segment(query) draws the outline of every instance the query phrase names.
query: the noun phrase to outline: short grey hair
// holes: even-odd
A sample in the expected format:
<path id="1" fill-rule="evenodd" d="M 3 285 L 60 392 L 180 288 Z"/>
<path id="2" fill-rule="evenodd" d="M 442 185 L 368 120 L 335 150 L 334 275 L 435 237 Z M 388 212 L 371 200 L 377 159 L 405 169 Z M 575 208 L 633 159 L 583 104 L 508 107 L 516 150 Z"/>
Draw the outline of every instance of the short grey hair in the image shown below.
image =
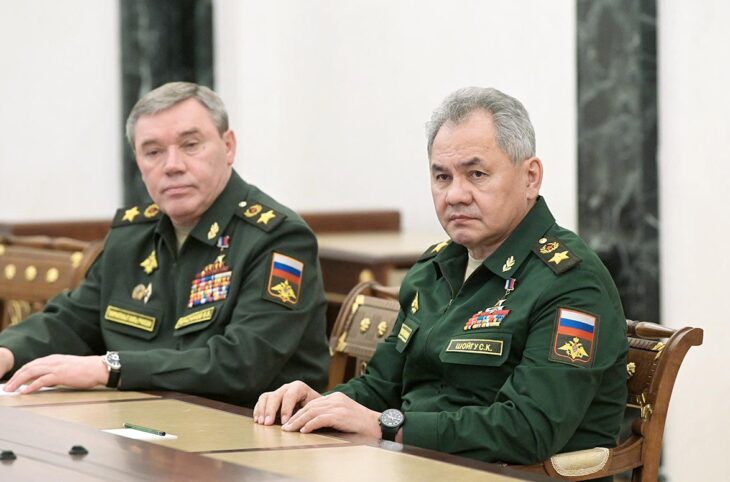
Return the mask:
<path id="1" fill-rule="evenodd" d="M 218 131 L 222 136 L 229 128 L 228 115 L 222 99 L 210 88 L 189 82 L 169 82 L 145 94 L 135 105 L 127 118 L 125 131 L 127 139 L 134 151 L 135 146 L 134 129 L 139 118 L 149 115 L 154 115 L 172 107 L 190 98 L 195 99 L 209 111 Z"/>
<path id="2" fill-rule="evenodd" d="M 449 95 L 433 113 L 430 120 L 426 125 L 428 143 L 427 147 L 429 160 L 431 158 L 433 142 L 440 128 L 448 121 L 458 124 L 474 111 L 483 110 L 491 114 L 495 125 L 497 142 L 499 146 L 508 156 L 514 165 L 535 155 L 535 132 L 528 113 L 520 101 L 494 88 L 472 87 L 467 87 L 458 90 Z"/>

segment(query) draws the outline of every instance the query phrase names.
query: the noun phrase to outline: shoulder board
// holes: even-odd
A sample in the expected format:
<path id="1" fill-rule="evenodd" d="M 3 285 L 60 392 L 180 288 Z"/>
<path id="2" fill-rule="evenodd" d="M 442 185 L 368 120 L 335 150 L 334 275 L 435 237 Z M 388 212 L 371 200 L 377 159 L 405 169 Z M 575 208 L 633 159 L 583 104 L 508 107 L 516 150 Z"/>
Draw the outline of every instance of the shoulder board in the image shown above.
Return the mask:
<path id="1" fill-rule="evenodd" d="M 270 232 L 280 225 L 285 220 L 287 216 L 260 203 L 253 201 L 245 201 L 240 203 L 236 213 L 241 219 L 267 232 Z"/>
<path id="2" fill-rule="evenodd" d="M 419 257 L 417 261 L 421 261 L 426 260 L 435 256 L 446 247 L 450 243 L 450 239 L 445 240 L 445 241 L 435 244 L 431 246 Z"/>
<path id="3" fill-rule="evenodd" d="M 159 208 L 156 204 L 153 203 L 146 206 L 135 206 L 128 208 L 120 208 L 115 215 L 111 226 L 112 228 L 129 225 L 146 223 L 156 221 L 161 218 L 162 214 Z"/>
<path id="4" fill-rule="evenodd" d="M 580 258 L 567 248 L 563 242 L 556 237 L 548 236 L 544 236 L 533 245 L 532 250 L 547 266 L 557 274 L 562 274 L 581 262 Z"/>

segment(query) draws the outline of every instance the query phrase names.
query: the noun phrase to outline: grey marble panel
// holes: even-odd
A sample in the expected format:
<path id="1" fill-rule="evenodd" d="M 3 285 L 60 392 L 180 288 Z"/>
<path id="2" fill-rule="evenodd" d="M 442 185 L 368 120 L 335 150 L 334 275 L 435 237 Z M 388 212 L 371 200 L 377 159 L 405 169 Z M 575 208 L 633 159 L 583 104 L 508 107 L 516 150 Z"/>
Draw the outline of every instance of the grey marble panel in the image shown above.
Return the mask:
<path id="1" fill-rule="evenodd" d="M 137 100 L 147 92 L 169 81 L 190 81 L 213 87 L 213 55 L 212 10 L 211 0 L 119 0 L 121 16 L 123 123 Z M 125 139 L 123 160 L 124 200 L 125 205 L 139 204 L 149 202 L 149 196 L 143 184 L 130 147 Z"/>
<path id="2" fill-rule="evenodd" d="M 613 274 L 619 288 L 627 318 L 659 321 L 659 237 L 657 161 L 656 0 L 577 0 L 578 131 L 579 233 L 599 254 Z"/>

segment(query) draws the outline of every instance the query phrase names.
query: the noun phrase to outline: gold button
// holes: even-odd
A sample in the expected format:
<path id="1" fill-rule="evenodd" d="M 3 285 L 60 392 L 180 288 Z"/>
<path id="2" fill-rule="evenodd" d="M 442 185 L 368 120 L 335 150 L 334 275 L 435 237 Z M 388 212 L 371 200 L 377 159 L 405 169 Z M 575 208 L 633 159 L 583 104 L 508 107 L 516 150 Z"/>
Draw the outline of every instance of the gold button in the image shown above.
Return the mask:
<path id="1" fill-rule="evenodd" d="M 545 244 L 547 241 L 547 239 L 545 238 L 541 238 L 539 241 L 540 244 Z"/>
<path id="2" fill-rule="evenodd" d="M 37 274 L 37 270 L 35 266 L 31 265 L 30 265 L 26 267 L 25 272 L 25 276 L 26 280 L 31 281 L 32 281 L 36 278 Z"/>
<path id="3" fill-rule="evenodd" d="M 13 279 L 16 273 L 16 268 L 14 264 L 9 264 L 5 266 L 4 271 L 4 272 L 6 279 L 11 280 Z"/>
<path id="4" fill-rule="evenodd" d="M 239 203 L 238 206 L 242 208 L 245 207 L 246 207 L 247 203 L 246 201 L 243 201 Z"/>
<path id="5" fill-rule="evenodd" d="M 78 251 L 71 254 L 70 259 L 73 268 L 77 268 L 80 264 L 82 259 L 83 259 L 83 253 Z"/>
<path id="6" fill-rule="evenodd" d="M 59 273 L 58 269 L 54 268 L 50 268 L 46 273 L 45 280 L 49 283 L 53 283 L 57 281 L 59 277 Z"/>

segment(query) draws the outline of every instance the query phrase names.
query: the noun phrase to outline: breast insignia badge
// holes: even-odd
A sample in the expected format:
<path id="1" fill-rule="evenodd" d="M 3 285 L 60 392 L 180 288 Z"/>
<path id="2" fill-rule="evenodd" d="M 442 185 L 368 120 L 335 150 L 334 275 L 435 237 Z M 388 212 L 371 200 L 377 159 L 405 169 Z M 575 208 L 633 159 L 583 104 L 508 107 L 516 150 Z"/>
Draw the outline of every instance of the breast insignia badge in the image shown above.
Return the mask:
<path id="1" fill-rule="evenodd" d="M 132 299 L 138 301 L 142 301 L 146 304 L 151 296 L 152 292 L 152 285 L 153 284 L 149 283 L 145 286 L 144 284 L 140 283 L 133 289 L 132 294 Z"/>

